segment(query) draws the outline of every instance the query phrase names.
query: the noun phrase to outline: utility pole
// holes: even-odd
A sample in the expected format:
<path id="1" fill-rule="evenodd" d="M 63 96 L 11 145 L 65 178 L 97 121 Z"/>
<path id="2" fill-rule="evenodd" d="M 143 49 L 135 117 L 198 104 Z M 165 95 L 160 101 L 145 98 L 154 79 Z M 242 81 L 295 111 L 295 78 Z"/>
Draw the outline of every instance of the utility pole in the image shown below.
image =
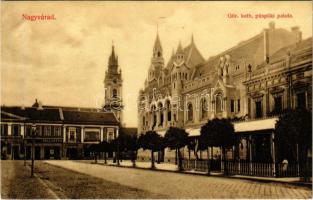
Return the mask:
<path id="1" fill-rule="evenodd" d="M 23 143 L 24 143 L 24 166 L 26 166 L 26 141 L 24 137 Z M 25 137 L 25 136 L 24 136 Z"/>
<path id="2" fill-rule="evenodd" d="M 116 157 L 117 161 L 117 166 L 120 166 L 120 162 L 119 158 L 120 160 L 119 155 L 120 154 L 119 147 L 119 130 L 117 127 L 117 135 L 116 133 L 117 137 L 117 153 Z"/>
<path id="3" fill-rule="evenodd" d="M 34 177 L 34 166 L 35 162 L 34 164 L 35 157 L 34 159 L 35 155 L 35 151 L 34 153 L 35 149 L 35 141 L 36 129 L 36 125 L 33 124 L 32 127 L 32 131 L 31 135 L 32 139 L 32 149 L 31 154 L 32 152 L 31 157 L 32 157 L 31 168 L 31 177 Z"/>

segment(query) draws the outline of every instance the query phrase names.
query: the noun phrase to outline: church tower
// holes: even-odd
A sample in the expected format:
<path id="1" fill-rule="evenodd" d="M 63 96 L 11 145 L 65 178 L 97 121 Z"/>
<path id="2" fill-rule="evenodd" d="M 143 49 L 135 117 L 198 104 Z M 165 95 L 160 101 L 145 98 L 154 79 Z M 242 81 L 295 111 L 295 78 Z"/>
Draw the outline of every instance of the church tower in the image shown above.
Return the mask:
<path id="1" fill-rule="evenodd" d="M 161 72 L 164 65 L 163 51 L 160 40 L 158 32 L 157 33 L 157 34 L 153 49 L 153 54 L 151 60 L 151 65 L 149 69 L 149 71 L 148 80 L 150 81 L 158 78 Z"/>
<path id="2" fill-rule="evenodd" d="M 122 95 L 122 76 L 121 69 L 119 69 L 118 61 L 118 57 L 115 53 L 114 49 L 114 45 L 112 45 L 112 50 L 108 63 L 108 69 L 105 74 L 104 84 L 105 90 L 105 101 L 104 110 L 109 112 L 113 112 L 116 116 L 120 123 L 122 124 L 123 117 L 122 112 L 123 108 Z"/>

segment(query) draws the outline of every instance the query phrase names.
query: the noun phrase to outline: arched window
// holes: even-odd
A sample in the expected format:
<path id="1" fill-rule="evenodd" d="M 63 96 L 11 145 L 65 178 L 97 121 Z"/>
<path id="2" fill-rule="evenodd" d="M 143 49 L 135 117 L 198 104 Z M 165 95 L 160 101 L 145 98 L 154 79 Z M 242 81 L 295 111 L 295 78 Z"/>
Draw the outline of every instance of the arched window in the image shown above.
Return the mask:
<path id="1" fill-rule="evenodd" d="M 191 103 L 189 104 L 188 105 L 188 116 L 187 114 L 188 118 L 187 117 L 188 121 L 192 121 L 193 119 L 193 107 Z"/>
<path id="2" fill-rule="evenodd" d="M 158 50 L 157 56 L 160 57 L 161 57 L 161 54 Z"/>
<path id="3" fill-rule="evenodd" d="M 222 96 L 223 95 L 220 94 L 216 95 L 216 100 L 215 98 L 216 106 L 216 113 L 218 113 L 222 112 Z"/>
<path id="4" fill-rule="evenodd" d="M 171 121 L 171 106 L 169 101 L 166 102 L 167 116 L 167 120 L 170 121 Z"/>
<path id="5" fill-rule="evenodd" d="M 201 102 L 201 119 L 205 119 L 207 116 L 208 107 L 206 99 L 202 99 Z"/>
<path id="6" fill-rule="evenodd" d="M 143 116 L 143 118 L 142 125 L 145 126 L 145 116 Z"/>
<path id="7" fill-rule="evenodd" d="M 112 94 L 113 99 L 114 98 L 117 97 L 117 90 L 115 89 L 113 89 Z"/>

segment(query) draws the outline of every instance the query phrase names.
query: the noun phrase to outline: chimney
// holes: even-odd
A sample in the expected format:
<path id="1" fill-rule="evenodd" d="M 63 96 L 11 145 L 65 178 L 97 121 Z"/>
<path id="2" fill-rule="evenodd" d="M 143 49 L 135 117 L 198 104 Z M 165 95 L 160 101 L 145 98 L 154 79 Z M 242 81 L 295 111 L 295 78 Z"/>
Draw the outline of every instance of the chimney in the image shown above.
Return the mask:
<path id="1" fill-rule="evenodd" d="M 266 28 L 263 32 L 263 37 L 264 45 L 263 43 L 264 47 L 264 61 L 266 61 L 269 56 L 269 30 L 267 29 Z"/>
<path id="2" fill-rule="evenodd" d="M 272 20 L 270 23 L 269 21 L 269 29 L 271 30 L 275 29 L 275 24 Z"/>
<path id="3" fill-rule="evenodd" d="M 42 102 L 40 101 L 38 101 L 37 111 L 38 110 L 43 110 Z"/>
<path id="4" fill-rule="evenodd" d="M 291 32 L 294 34 L 296 42 L 297 43 L 301 42 L 302 38 L 302 32 L 300 30 L 299 26 L 295 26 L 291 28 Z"/>

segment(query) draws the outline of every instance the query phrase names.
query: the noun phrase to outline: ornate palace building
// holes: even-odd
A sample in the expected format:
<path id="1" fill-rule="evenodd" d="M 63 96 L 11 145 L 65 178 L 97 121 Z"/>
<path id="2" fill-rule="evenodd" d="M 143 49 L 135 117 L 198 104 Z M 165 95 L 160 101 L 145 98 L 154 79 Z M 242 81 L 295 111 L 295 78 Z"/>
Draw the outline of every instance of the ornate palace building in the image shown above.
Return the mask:
<path id="1" fill-rule="evenodd" d="M 300 106 L 311 109 L 312 63 L 312 38 L 302 40 L 302 34 L 298 27 L 293 27 L 290 31 L 280 28 L 276 28 L 272 21 L 269 26 L 253 37 L 215 56 L 205 59 L 198 50 L 192 36 L 190 44 L 184 47 L 180 44 L 167 62 L 164 62 L 161 42 L 158 34 L 153 48 L 153 54 L 144 87 L 139 93 L 138 104 L 138 133 L 143 134 L 149 130 L 155 130 L 162 136 L 170 126 L 184 127 L 189 135 L 195 138 L 200 135 L 200 127 L 210 119 L 217 118 L 230 118 L 234 120 L 235 131 L 241 137 L 239 154 L 241 158 L 251 160 L 265 157 L 273 159 L 274 149 L 273 140 L 273 131 L 277 119 L 274 114 L 288 107 L 296 108 Z M 258 147 L 265 156 L 256 156 L 254 152 L 258 152 Z M 260 143 L 259 136 L 264 141 Z"/>

